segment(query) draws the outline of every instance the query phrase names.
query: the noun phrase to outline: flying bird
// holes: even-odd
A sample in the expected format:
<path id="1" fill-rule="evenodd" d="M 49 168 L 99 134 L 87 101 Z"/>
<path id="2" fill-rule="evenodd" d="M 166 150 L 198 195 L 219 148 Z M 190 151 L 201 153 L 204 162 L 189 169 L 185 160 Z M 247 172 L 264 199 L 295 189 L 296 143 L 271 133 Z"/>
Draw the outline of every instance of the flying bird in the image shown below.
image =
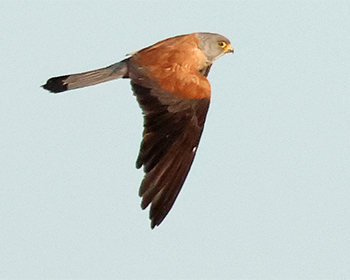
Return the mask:
<path id="1" fill-rule="evenodd" d="M 143 167 L 145 174 L 138 193 L 142 199 L 141 208 L 145 210 L 150 204 L 150 212 L 151 228 L 159 226 L 171 209 L 182 187 L 190 169 L 198 147 L 210 101 L 211 89 L 207 76 L 214 61 L 225 54 L 233 52 L 230 41 L 222 35 L 213 33 L 193 33 L 169 38 L 131 54 L 125 59 L 107 67 L 82 73 L 73 74 L 50 78 L 42 87 L 47 90 L 56 93 L 92 85 L 120 78 L 130 78 L 131 86 L 144 115 L 144 131 L 139 153 L 136 163 L 137 168 Z"/>

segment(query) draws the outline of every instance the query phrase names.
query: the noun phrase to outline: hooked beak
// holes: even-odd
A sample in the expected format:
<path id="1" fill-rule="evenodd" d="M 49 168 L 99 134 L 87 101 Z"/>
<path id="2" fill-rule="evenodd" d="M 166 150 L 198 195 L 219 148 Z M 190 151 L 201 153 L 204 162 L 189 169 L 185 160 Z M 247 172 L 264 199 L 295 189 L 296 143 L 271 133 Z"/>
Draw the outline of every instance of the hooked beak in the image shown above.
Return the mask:
<path id="1" fill-rule="evenodd" d="M 233 46 L 232 48 L 231 44 L 227 44 L 225 48 L 224 47 L 224 52 L 227 53 L 233 53 L 234 51 Z"/>

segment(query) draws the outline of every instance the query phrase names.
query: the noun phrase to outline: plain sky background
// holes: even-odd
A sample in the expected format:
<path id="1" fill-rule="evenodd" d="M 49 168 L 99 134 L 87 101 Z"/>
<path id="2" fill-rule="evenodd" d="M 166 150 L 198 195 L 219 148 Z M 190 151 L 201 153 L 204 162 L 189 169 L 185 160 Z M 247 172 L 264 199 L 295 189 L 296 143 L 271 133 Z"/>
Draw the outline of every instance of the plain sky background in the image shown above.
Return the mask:
<path id="1" fill-rule="evenodd" d="M 0 279 L 350 279 L 350 1 L 225 1 L 85 1 L 1 1 L 0 8 L 1 93 L 0 98 Z M 148 212 L 140 210 L 138 189 L 144 173 L 134 168 L 142 133 L 142 114 L 126 79 L 56 95 L 48 93 L 39 87 L 50 77 L 107 66 L 124 58 L 126 54 L 172 36 L 199 31 L 219 32 L 231 40 L 236 53 L 219 58 L 208 75 L 212 86 L 212 100 L 203 136 L 190 174 L 172 210 L 160 227 L 150 230 Z"/>

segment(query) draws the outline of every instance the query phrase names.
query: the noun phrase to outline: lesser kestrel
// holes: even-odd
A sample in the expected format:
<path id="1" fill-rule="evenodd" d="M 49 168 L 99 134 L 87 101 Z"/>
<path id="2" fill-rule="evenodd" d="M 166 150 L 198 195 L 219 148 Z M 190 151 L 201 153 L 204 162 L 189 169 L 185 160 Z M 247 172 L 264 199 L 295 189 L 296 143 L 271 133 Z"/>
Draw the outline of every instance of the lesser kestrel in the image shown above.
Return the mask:
<path id="1" fill-rule="evenodd" d="M 131 86 L 144 115 L 144 126 L 143 137 L 136 165 L 137 169 L 143 167 L 145 174 L 138 193 L 142 198 L 141 208 L 144 209 L 151 204 L 150 214 L 151 228 L 160 225 L 172 207 L 182 187 L 190 169 L 198 147 L 210 101 L 211 88 L 207 78 L 212 63 L 218 58 L 227 53 L 234 52 L 228 39 L 221 35 L 212 33 L 194 33 L 170 38 L 131 54 L 128 58 L 107 67 L 87 72 L 50 78 L 42 88 L 56 93 L 92 85 L 119 78 L 131 78 Z"/>

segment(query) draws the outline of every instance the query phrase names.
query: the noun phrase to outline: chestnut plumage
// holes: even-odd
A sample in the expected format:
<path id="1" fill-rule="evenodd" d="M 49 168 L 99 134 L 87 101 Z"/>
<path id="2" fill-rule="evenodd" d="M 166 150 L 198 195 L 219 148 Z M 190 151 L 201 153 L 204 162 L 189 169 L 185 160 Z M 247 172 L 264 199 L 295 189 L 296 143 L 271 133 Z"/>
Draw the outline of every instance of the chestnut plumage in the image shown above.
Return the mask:
<path id="1" fill-rule="evenodd" d="M 139 155 L 136 162 L 137 169 L 143 167 L 145 174 L 138 193 L 142 198 L 141 206 L 143 210 L 150 205 L 151 228 L 160 225 L 172 207 L 182 187 L 190 169 L 202 134 L 207 112 L 209 106 L 211 89 L 207 77 L 212 64 L 215 60 L 225 54 L 233 51 L 230 41 L 222 35 L 211 33 L 195 33 L 169 38 L 132 54 L 122 61 L 103 68 L 82 73 L 50 78 L 42 88 L 56 93 L 92 85 L 118 78 L 131 78 L 131 86 L 144 115 L 144 130 Z"/>

